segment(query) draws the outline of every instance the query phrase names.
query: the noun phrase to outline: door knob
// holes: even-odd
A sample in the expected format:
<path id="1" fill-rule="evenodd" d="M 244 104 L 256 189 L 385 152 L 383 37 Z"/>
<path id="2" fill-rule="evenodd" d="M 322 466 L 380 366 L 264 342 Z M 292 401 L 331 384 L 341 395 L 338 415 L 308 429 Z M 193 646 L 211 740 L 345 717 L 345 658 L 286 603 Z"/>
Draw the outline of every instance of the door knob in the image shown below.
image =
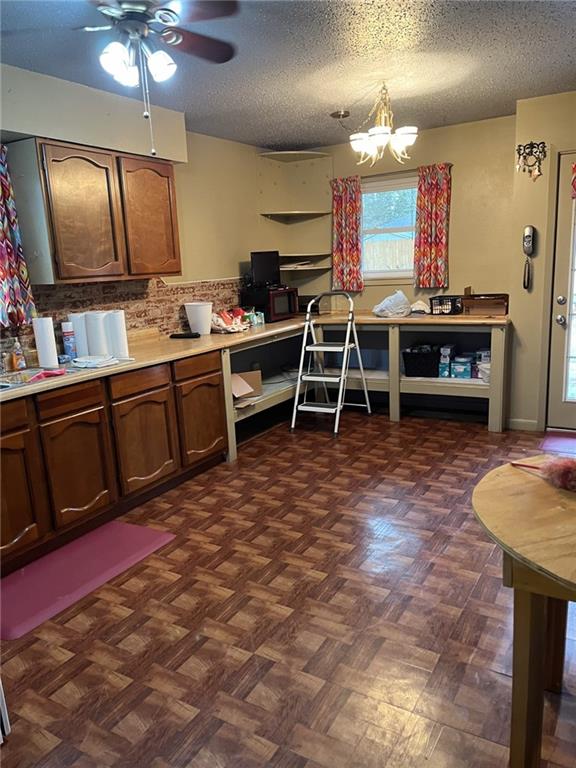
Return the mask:
<path id="1" fill-rule="evenodd" d="M 567 300 L 565 296 L 561 295 L 559 295 L 556 300 L 558 305 L 565 305 Z"/>
<path id="2" fill-rule="evenodd" d="M 555 320 L 558 325 L 565 326 L 566 324 L 566 318 L 564 315 L 560 314 L 556 316 Z"/>

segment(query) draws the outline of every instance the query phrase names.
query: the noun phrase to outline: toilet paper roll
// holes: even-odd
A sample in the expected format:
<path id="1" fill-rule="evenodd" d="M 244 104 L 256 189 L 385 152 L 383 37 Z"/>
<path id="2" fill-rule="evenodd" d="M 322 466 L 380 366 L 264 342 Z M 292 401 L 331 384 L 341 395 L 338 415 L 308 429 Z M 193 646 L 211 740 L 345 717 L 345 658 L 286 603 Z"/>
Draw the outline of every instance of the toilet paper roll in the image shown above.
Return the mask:
<path id="1" fill-rule="evenodd" d="M 85 313 L 87 343 L 88 341 L 88 354 L 92 356 L 97 355 L 109 355 L 110 351 L 106 329 L 106 320 L 107 312 L 99 311 L 93 311 Z"/>
<path id="2" fill-rule="evenodd" d="M 33 318 L 33 327 L 38 357 L 39 366 L 43 368 L 58 368 L 58 358 L 54 330 L 53 317 L 42 317 L 40 318 Z"/>
<path id="3" fill-rule="evenodd" d="M 89 355 L 88 349 L 88 345 L 86 329 L 86 317 L 85 313 L 69 313 L 68 318 L 72 324 L 75 337 L 77 354 L 80 357 Z"/>
<path id="4" fill-rule="evenodd" d="M 129 359 L 129 351 L 124 310 L 114 310 L 106 313 L 105 324 L 110 354 L 119 359 Z"/>

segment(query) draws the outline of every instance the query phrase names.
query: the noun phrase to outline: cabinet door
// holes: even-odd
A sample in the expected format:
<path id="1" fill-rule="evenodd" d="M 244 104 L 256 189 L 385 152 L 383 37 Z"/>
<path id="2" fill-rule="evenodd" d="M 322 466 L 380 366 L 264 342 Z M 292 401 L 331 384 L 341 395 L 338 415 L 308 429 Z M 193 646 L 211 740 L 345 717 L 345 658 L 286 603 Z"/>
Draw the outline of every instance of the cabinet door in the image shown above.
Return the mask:
<path id="1" fill-rule="evenodd" d="M 224 451 L 227 447 L 227 438 L 222 373 L 214 373 L 179 384 L 176 387 L 183 464 L 191 465 L 211 455 Z"/>
<path id="2" fill-rule="evenodd" d="M 37 435 L 35 431 L 29 429 L 3 436 L 0 441 L 1 503 L 1 521 L 0 552 L 4 557 L 42 538 L 50 527 L 50 519 L 43 468 Z"/>
<path id="3" fill-rule="evenodd" d="M 178 446 L 173 398 L 171 387 L 166 387 L 155 391 L 150 392 L 113 404 L 112 409 L 117 451 L 120 468 L 120 476 L 122 491 L 126 494 L 136 491 L 171 474 L 179 467 Z"/>
<path id="4" fill-rule="evenodd" d="M 120 163 L 128 253 L 129 272 L 135 275 L 172 274 L 181 272 L 173 169 L 171 164 L 152 160 L 121 157 Z"/>
<path id="5" fill-rule="evenodd" d="M 56 266 L 60 278 L 93 278 L 124 275 L 125 271 L 126 252 L 118 176 L 115 157 L 105 152 L 43 143 L 42 149 L 54 241 Z"/>
<path id="6" fill-rule="evenodd" d="M 103 407 L 75 414 L 44 424 L 40 427 L 54 517 L 55 527 L 59 528 L 92 516 L 114 502 L 117 497 L 111 441 L 107 417 Z"/>

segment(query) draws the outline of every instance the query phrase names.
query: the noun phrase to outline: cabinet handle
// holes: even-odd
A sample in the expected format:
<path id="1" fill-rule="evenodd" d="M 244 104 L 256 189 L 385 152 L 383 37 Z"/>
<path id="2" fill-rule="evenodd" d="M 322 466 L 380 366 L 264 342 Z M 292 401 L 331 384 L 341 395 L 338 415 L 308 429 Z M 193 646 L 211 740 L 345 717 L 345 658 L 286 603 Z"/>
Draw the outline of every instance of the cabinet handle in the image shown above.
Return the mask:
<path id="1" fill-rule="evenodd" d="M 0 546 L 0 552 L 14 545 L 25 536 L 28 532 L 34 528 L 35 524 L 30 524 L 18 534 L 9 542 L 5 544 Z"/>

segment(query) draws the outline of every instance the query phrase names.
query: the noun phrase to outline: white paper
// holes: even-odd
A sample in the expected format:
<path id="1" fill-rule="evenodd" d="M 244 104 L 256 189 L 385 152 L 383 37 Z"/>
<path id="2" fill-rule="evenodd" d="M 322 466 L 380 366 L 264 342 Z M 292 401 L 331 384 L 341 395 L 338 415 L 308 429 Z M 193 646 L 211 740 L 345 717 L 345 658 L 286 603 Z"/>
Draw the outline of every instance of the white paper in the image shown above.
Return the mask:
<path id="1" fill-rule="evenodd" d="M 42 317 L 40 318 L 33 318 L 33 327 L 38 357 L 39 366 L 42 368 L 59 368 L 58 357 L 55 339 L 53 317 Z"/>
<path id="2" fill-rule="evenodd" d="M 255 391 L 240 375 L 236 374 L 231 374 L 231 387 L 233 396 L 237 398 L 242 397 L 251 393 Z"/>
<path id="3" fill-rule="evenodd" d="M 102 356 L 109 355 L 110 351 L 105 321 L 108 313 L 101 311 L 92 311 L 85 314 L 87 340 L 88 342 L 88 354 L 91 356 Z"/>
<path id="4" fill-rule="evenodd" d="M 114 310 L 106 313 L 105 324 L 110 354 L 119 359 L 125 359 L 129 358 L 129 351 L 124 310 Z"/>
<path id="5" fill-rule="evenodd" d="M 67 315 L 69 320 L 72 323 L 76 344 L 77 356 L 83 356 L 88 355 L 88 345 L 86 331 L 86 322 L 85 313 L 71 313 Z"/>

